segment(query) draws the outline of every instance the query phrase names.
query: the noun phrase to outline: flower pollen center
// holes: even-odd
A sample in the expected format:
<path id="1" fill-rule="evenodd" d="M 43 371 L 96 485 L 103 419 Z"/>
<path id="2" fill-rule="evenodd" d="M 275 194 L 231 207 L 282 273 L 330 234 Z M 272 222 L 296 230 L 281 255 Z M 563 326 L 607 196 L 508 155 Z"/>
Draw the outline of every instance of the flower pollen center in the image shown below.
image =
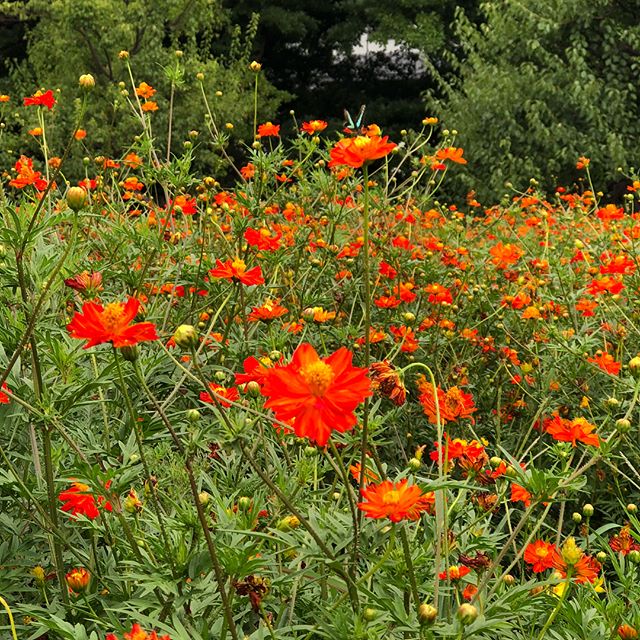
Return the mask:
<path id="1" fill-rule="evenodd" d="M 108 332 L 115 332 L 127 324 L 127 323 L 124 317 L 124 305 L 121 303 L 115 302 L 107 304 L 101 315 L 101 321 L 105 330 Z"/>
<path id="2" fill-rule="evenodd" d="M 320 360 L 318 360 L 301 369 L 300 374 L 308 386 L 311 393 L 315 396 L 322 397 L 334 380 L 335 375 L 331 366 Z"/>
<path id="3" fill-rule="evenodd" d="M 383 504 L 388 505 L 394 505 L 398 504 L 400 497 L 400 492 L 396 490 L 390 490 L 384 494 L 383 499 Z"/>

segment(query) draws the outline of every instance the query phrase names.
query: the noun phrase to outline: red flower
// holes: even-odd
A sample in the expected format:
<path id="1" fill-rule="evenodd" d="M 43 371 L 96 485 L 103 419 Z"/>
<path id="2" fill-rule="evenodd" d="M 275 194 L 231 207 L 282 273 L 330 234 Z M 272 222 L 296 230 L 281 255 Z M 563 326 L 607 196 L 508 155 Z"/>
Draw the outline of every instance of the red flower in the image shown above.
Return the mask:
<path id="1" fill-rule="evenodd" d="M 47 182 L 41 176 L 41 172 L 35 171 L 33 169 L 33 160 L 23 155 L 19 159 L 15 164 L 15 168 L 18 174 L 15 178 L 10 181 L 9 185 L 16 188 L 23 188 L 32 184 L 39 191 L 45 190 L 47 186 Z"/>
<path id="2" fill-rule="evenodd" d="M 615 360 L 611 354 L 598 351 L 594 357 L 587 358 L 587 361 L 596 365 L 608 374 L 617 375 L 620 371 L 621 367 L 621 363 Z"/>
<path id="3" fill-rule="evenodd" d="M 461 419 L 468 418 L 474 423 L 472 415 L 477 409 L 474 404 L 473 396 L 455 386 L 444 392 L 438 385 L 437 390 L 438 405 L 441 423 L 455 422 Z M 418 383 L 418 387 L 421 393 L 419 400 L 431 424 L 437 424 L 437 416 L 436 407 L 433 390 L 433 386 L 426 380 L 424 376 L 420 376 Z"/>
<path id="4" fill-rule="evenodd" d="M 555 545 L 541 540 L 537 540 L 527 546 L 524 555 L 524 561 L 532 565 L 532 569 L 534 573 L 540 573 L 554 566 L 555 558 L 557 551 Z"/>
<path id="5" fill-rule="evenodd" d="M 408 485 L 408 480 L 404 479 L 396 484 L 388 480 L 378 484 L 367 484 L 362 490 L 363 502 L 358 503 L 358 508 L 365 513 L 366 517 L 379 519 L 388 517 L 392 522 L 398 522 L 405 519 L 418 520 L 421 512 L 427 510 L 434 497 L 424 494 L 418 485 Z"/>
<path id="6" fill-rule="evenodd" d="M 243 365 L 244 373 L 240 374 L 240 373 L 235 374 L 235 381 L 236 385 L 245 384 L 252 381 L 256 381 L 261 386 L 264 384 L 270 368 L 273 364 L 270 359 L 266 358 L 262 360 L 258 360 L 256 357 L 250 356 L 244 360 Z"/>
<path id="7" fill-rule="evenodd" d="M 571 442 L 574 448 L 577 442 L 581 442 L 587 445 L 598 447 L 600 444 L 598 434 L 592 433 L 596 427 L 583 418 L 579 417 L 572 420 L 565 419 L 557 415 L 544 421 L 544 430 L 551 435 L 555 440 L 565 442 Z"/>
<path id="8" fill-rule="evenodd" d="M 10 399 L 8 395 L 2 391 L 0 391 L 0 403 L 8 404 L 10 401 Z M 6 382 L 4 382 L 1 388 L 10 391 L 8 387 Z"/>
<path id="9" fill-rule="evenodd" d="M 207 403 L 214 404 L 219 404 L 224 407 L 230 407 L 232 402 L 239 400 L 239 393 L 236 387 L 228 388 L 210 382 L 209 387 L 214 394 L 215 398 L 207 392 L 200 392 L 200 400 Z"/>
<path id="10" fill-rule="evenodd" d="M 456 581 L 459 580 L 466 575 L 470 573 L 471 569 L 465 566 L 458 566 L 454 565 L 439 574 L 439 578 L 442 580 L 448 579 L 452 581 Z"/>
<path id="11" fill-rule="evenodd" d="M 259 137 L 274 137 L 279 136 L 280 125 L 275 125 L 269 121 L 269 122 L 262 124 L 258 126 L 257 135 Z"/>
<path id="12" fill-rule="evenodd" d="M 314 135 L 324 130 L 328 125 L 327 121 L 319 120 L 313 120 L 308 122 L 303 122 L 301 129 L 305 134 Z"/>
<path id="13" fill-rule="evenodd" d="M 56 102 L 52 89 L 45 92 L 37 91 L 33 96 L 29 97 L 25 97 L 23 102 L 25 106 L 46 106 L 50 111 Z"/>
<path id="14" fill-rule="evenodd" d="M 467 160 L 462 157 L 463 153 L 463 148 L 448 147 L 438 150 L 436 153 L 436 159 L 442 161 L 448 160 L 455 163 L 463 164 L 467 164 Z"/>
<path id="15" fill-rule="evenodd" d="M 632 551 L 636 551 L 640 550 L 640 545 L 635 540 L 631 533 L 631 529 L 628 524 L 620 529 L 619 533 L 610 537 L 609 541 L 609 545 L 612 550 L 620 553 L 625 556 L 629 554 Z"/>
<path id="16" fill-rule="evenodd" d="M 325 359 L 320 359 L 314 348 L 307 342 L 297 348 L 289 365 L 273 367 L 266 375 L 262 393 L 268 399 L 264 407 L 272 409 L 277 419 L 290 425 L 299 437 L 307 437 L 321 446 L 325 446 L 333 429 L 343 433 L 353 428 L 357 421 L 354 410 L 367 397 L 371 396 L 371 383 L 366 374 L 366 369 L 352 366 L 352 353 L 343 347 Z"/>
<path id="17" fill-rule="evenodd" d="M 245 232 L 244 237 L 248 244 L 256 247 L 261 251 L 274 251 L 280 248 L 280 241 L 282 234 L 278 232 L 272 234 L 270 230 L 264 227 L 257 229 L 248 228 Z"/>
<path id="18" fill-rule="evenodd" d="M 525 507 L 529 507 L 531 503 L 531 493 L 526 489 L 520 485 L 516 483 L 511 483 L 511 491 L 510 502 L 516 502 L 520 501 L 523 502 Z"/>
<path id="19" fill-rule="evenodd" d="M 364 164 L 383 157 L 389 154 L 397 145 L 392 142 L 388 142 L 388 136 L 381 137 L 379 136 L 358 136 L 353 138 L 344 138 L 338 141 L 330 151 L 330 158 L 329 167 L 340 166 L 348 166 L 354 168 L 362 167 Z"/>
<path id="20" fill-rule="evenodd" d="M 245 262 L 238 258 L 234 260 L 229 259 L 223 264 L 218 258 L 216 261 L 216 268 L 209 271 L 210 276 L 214 278 L 219 278 L 226 279 L 230 281 L 237 281 L 247 286 L 263 284 L 264 280 L 262 274 L 261 267 L 257 266 L 247 270 Z"/>
<path id="21" fill-rule="evenodd" d="M 89 486 L 79 482 L 73 482 L 72 487 L 59 494 L 58 499 L 66 504 L 62 505 L 62 510 L 66 512 L 71 512 L 71 516 L 75 517 L 79 514 L 85 515 L 88 519 L 95 519 L 100 514 L 99 507 L 110 512 L 112 511 L 112 505 L 102 496 L 95 498 L 93 494 L 89 493 Z M 105 485 L 106 490 L 110 488 L 111 481 L 108 481 Z"/>
<path id="22" fill-rule="evenodd" d="M 139 624 L 135 623 L 132 627 L 131 632 L 125 633 L 123 637 L 126 640 L 171 640 L 168 635 L 158 636 L 155 630 L 148 632 L 141 628 Z M 115 634 L 108 634 L 104 640 L 119 640 Z"/>
<path id="23" fill-rule="evenodd" d="M 67 327 L 73 338 L 88 339 L 84 349 L 107 342 L 111 342 L 115 348 L 135 345 L 140 342 L 158 339 L 154 324 L 150 322 L 146 322 L 129 325 L 138 312 L 140 302 L 134 298 L 129 298 L 126 303 L 118 302 L 107 304 L 105 308 L 100 304 L 92 302 L 84 302 L 81 312 L 76 312 L 71 322 Z"/>

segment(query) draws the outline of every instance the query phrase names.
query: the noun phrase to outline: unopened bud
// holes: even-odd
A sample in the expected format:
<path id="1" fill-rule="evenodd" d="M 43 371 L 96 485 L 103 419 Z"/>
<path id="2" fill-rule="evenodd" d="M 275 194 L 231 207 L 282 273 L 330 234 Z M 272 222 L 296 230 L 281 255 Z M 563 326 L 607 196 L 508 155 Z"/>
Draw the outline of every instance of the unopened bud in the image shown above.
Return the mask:
<path id="1" fill-rule="evenodd" d="M 583 506 L 582 512 L 585 517 L 589 518 L 593 516 L 594 512 L 594 508 L 592 504 L 588 503 Z"/>
<path id="2" fill-rule="evenodd" d="M 87 90 L 92 89 L 95 85 L 95 79 L 93 75 L 89 74 L 84 74 L 79 77 L 79 84 L 82 88 Z"/>
<path id="3" fill-rule="evenodd" d="M 66 195 L 66 199 L 68 207 L 75 212 L 77 212 L 85 206 L 87 202 L 87 193 L 85 189 L 79 186 L 69 188 Z"/>
<path id="4" fill-rule="evenodd" d="M 636 356 L 630 360 L 628 364 L 629 369 L 633 377 L 637 379 L 640 375 L 640 356 Z"/>
<path id="5" fill-rule="evenodd" d="M 424 603 L 420 605 L 418 611 L 418 615 L 419 619 L 422 624 L 432 624 L 435 622 L 438 612 L 436 608 L 432 604 Z"/>
<path id="6" fill-rule="evenodd" d="M 249 68 L 252 71 L 257 73 L 261 70 L 262 66 L 260 63 L 254 60 L 250 63 Z"/>
<path id="7" fill-rule="evenodd" d="M 198 343 L 198 334 L 196 329 L 191 325 L 183 324 L 178 327 L 173 335 L 173 339 L 177 346 L 183 349 L 189 349 L 196 346 Z"/>
<path id="8" fill-rule="evenodd" d="M 468 625 L 474 622 L 478 616 L 478 610 L 475 606 L 468 603 L 464 603 L 458 608 L 457 615 L 459 619 L 463 625 Z"/>

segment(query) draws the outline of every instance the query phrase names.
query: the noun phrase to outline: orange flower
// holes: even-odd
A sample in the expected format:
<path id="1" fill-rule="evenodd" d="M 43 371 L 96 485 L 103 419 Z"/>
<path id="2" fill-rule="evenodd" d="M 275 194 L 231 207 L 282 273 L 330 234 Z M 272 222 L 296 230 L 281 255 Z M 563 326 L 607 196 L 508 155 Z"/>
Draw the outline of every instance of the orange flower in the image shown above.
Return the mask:
<path id="1" fill-rule="evenodd" d="M 142 166 L 143 162 L 141 158 L 133 152 L 131 152 L 124 157 L 123 163 L 127 166 L 133 169 L 136 169 Z"/>
<path id="2" fill-rule="evenodd" d="M 406 402 L 406 389 L 403 381 L 400 375 L 393 365 L 387 359 L 380 362 L 375 362 L 370 365 L 373 390 L 390 399 L 395 405 L 400 406 Z"/>
<path id="3" fill-rule="evenodd" d="M 249 180 L 253 178 L 255 174 L 256 169 L 254 163 L 248 163 L 242 167 L 241 166 L 240 172 L 242 176 L 245 180 Z"/>
<path id="4" fill-rule="evenodd" d="M 380 478 L 378 474 L 372 469 L 370 469 L 368 465 L 366 465 L 364 475 L 364 484 L 368 484 L 374 482 L 380 482 Z M 362 467 L 360 462 L 350 465 L 349 470 L 354 480 L 359 483 L 362 472 Z"/>
<path id="5" fill-rule="evenodd" d="M 555 558 L 557 551 L 555 545 L 541 540 L 537 540 L 527 546 L 524 555 L 524 562 L 532 565 L 532 569 L 534 573 L 539 573 L 553 567 Z"/>
<path id="6" fill-rule="evenodd" d="M 81 140 L 85 138 L 87 134 L 86 130 L 82 129 L 77 129 L 74 134 L 75 141 L 76 140 Z"/>
<path id="7" fill-rule="evenodd" d="M 524 253 L 522 249 L 510 243 L 505 244 L 499 242 L 488 251 L 492 257 L 491 262 L 499 269 L 505 269 L 509 266 L 516 263 Z"/>
<path id="8" fill-rule="evenodd" d="M 81 312 L 76 312 L 71 322 L 66 326 L 72 337 L 79 339 L 88 339 L 84 349 L 106 342 L 111 342 L 115 348 L 135 345 L 140 342 L 158 339 L 154 324 L 150 322 L 146 322 L 129 325 L 137 313 L 141 303 L 136 298 L 129 298 L 126 303 L 118 302 L 110 303 L 105 306 L 92 302 L 84 302 Z"/>
<path id="9" fill-rule="evenodd" d="M 210 276 L 214 278 L 219 278 L 226 279 L 230 281 L 236 281 L 248 286 L 263 284 L 264 280 L 260 266 L 254 267 L 248 270 L 244 261 L 238 258 L 234 260 L 229 259 L 223 264 L 218 258 L 216 261 L 216 268 L 209 271 Z"/>
<path id="10" fill-rule="evenodd" d="M 470 573 L 471 569 L 469 567 L 453 565 L 444 571 L 439 574 L 439 578 L 442 580 L 458 581 L 463 577 Z"/>
<path id="11" fill-rule="evenodd" d="M 10 186 L 17 188 L 23 188 L 29 185 L 33 185 L 39 191 L 43 191 L 47 186 L 47 182 L 41 176 L 41 172 L 35 171 L 33 169 L 33 160 L 23 155 L 19 159 L 15 164 L 15 168 L 18 174 L 16 178 L 12 179 L 9 183 Z"/>
<path id="12" fill-rule="evenodd" d="M 587 358 L 588 362 L 595 364 L 602 370 L 611 375 L 618 375 L 621 368 L 621 363 L 616 361 L 612 355 L 606 352 L 598 351 L 594 357 Z"/>
<path id="13" fill-rule="evenodd" d="M 405 519 L 416 520 L 420 518 L 420 513 L 428 508 L 428 501 L 418 485 L 408 485 L 408 480 L 404 479 L 398 483 L 393 483 L 388 480 L 378 484 L 369 484 L 362 489 L 363 502 L 358 503 L 358 508 L 363 511 L 368 518 L 382 519 L 387 517 L 393 522 L 398 522 Z"/>
<path id="14" fill-rule="evenodd" d="M 245 231 L 244 236 L 249 245 L 257 247 L 261 251 L 274 251 L 280 248 L 280 245 L 282 234 L 278 232 L 273 234 L 269 229 L 263 227 L 257 230 L 249 228 Z"/>
<path id="15" fill-rule="evenodd" d="M 134 623 L 130 632 L 124 634 L 124 640 L 171 640 L 168 635 L 158 636 L 155 630 L 148 632 L 141 628 L 139 624 Z M 111 633 L 106 636 L 105 640 L 119 640 L 115 634 Z"/>
<path id="16" fill-rule="evenodd" d="M 98 496 L 97 501 L 93 494 L 89 493 L 89 486 L 79 482 L 73 482 L 70 488 L 60 493 L 58 497 L 60 501 L 66 503 L 62 506 L 62 510 L 66 512 L 71 512 L 71 516 L 75 517 L 79 514 L 85 515 L 88 519 L 96 519 L 100 513 L 99 506 L 110 512 L 112 511 L 112 505 L 102 496 Z M 111 480 L 105 484 L 106 490 L 110 488 Z"/>
<path id="17" fill-rule="evenodd" d="M 23 101 L 24 106 L 46 106 L 50 111 L 56 103 L 54 95 L 52 90 L 48 90 L 44 93 L 38 90 L 33 96 L 29 97 L 25 97 Z"/>
<path id="18" fill-rule="evenodd" d="M 332 430 L 344 432 L 353 428 L 357 421 L 354 411 L 358 404 L 371 395 L 371 383 L 366 374 L 366 369 L 352 366 L 352 354 L 344 347 L 322 360 L 310 344 L 304 342 L 295 350 L 290 365 L 273 367 L 266 374 L 262 394 L 268 399 L 264 407 L 272 409 L 277 419 L 290 425 L 299 437 L 306 437 L 322 446 L 326 445 Z"/>
<path id="19" fill-rule="evenodd" d="M 70 592 L 77 594 L 84 592 L 88 586 L 90 579 L 90 575 L 86 568 L 76 568 L 66 574 L 66 582 Z"/>
<path id="20" fill-rule="evenodd" d="M 314 120 L 307 122 L 303 122 L 301 129 L 305 134 L 313 135 L 322 131 L 328 126 L 328 122 L 321 120 Z"/>
<path id="21" fill-rule="evenodd" d="M 444 392 L 438 385 L 437 392 L 437 396 L 441 423 L 455 422 L 461 419 L 468 418 L 474 423 L 472 415 L 477 409 L 474 404 L 472 395 L 455 386 Z M 428 382 L 424 376 L 420 376 L 418 380 L 418 387 L 421 393 L 419 400 L 428 419 L 431 424 L 437 424 L 437 417 L 436 406 L 433 391 L 433 386 Z"/>
<path id="22" fill-rule="evenodd" d="M 529 507 L 531 503 L 531 498 L 532 496 L 530 492 L 519 484 L 513 482 L 511 485 L 511 491 L 510 502 L 516 502 L 520 501 L 523 502 L 525 507 Z"/>
<path id="23" fill-rule="evenodd" d="M 261 321 L 268 322 L 274 319 L 281 317 L 287 313 L 288 313 L 288 309 L 282 306 L 277 302 L 268 300 L 259 307 L 252 307 L 252 312 L 248 315 L 248 320 L 256 322 Z"/>
<path id="24" fill-rule="evenodd" d="M 265 123 L 258 126 L 257 133 L 257 137 L 275 137 L 279 136 L 280 125 L 276 125 L 269 121 Z"/>
<path id="25" fill-rule="evenodd" d="M 145 82 L 141 82 L 135 90 L 137 96 L 147 100 L 151 99 L 155 94 L 156 90 Z"/>
<path id="26" fill-rule="evenodd" d="M 142 111 L 145 112 L 149 112 L 156 111 L 158 110 L 158 106 L 156 102 L 152 101 L 145 101 L 141 106 Z"/>
<path id="27" fill-rule="evenodd" d="M 438 150 L 436 153 L 436 159 L 442 161 L 448 160 L 455 163 L 462 164 L 467 164 L 467 160 L 462 157 L 464 151 L 462 148 L 450 147 L 449 147 Z"/>
<path id="28" fill-rule="evenodd" d="M 213 397 L 210 393 L 204 391 L 200 393 L 200 400 L 210 404 L 219 404 L 224 407 L 230 407 L 232 402 L 239 400 L 239 393 L 236 387 L 227 388 L 210 381 L 209 386 L 214 395 Z"/>
<path id="29" fill-rule="evenodd" d="M 340 166 L 348 166 L 354 168 L 362 167 L 364 164 L 386 156 L 398 145 L 388 141 L 388 136 L 381 137 L 379 136 L 358 136 L 353 138 L 344 138 L 338 141 L 330 151 L 330 158 L 329 167 Z"/>
<path id="30" fill-rule="evenodd" d="M 610 537 L 609 541 L 609 545 L 612 550 L 621 553 L 625 556 L 629 554 L 632 551 L 640 550 L 640 546 L 631 534 L 631 530 L 629 524 L 620 529 L 619 533 Z"/>
<path id="31" fill-rule="evenodd" d="M 580 557 L 575 563 L 571 564 L 572 568 L 572 580 L 579 584 L 592 583 L 597 579 L 602 566 L 595 558 L 580 551 Z M 560 575 L 561 578 L 566 578 L 569 565 L 563 557 L 561 553 L 556 553 L 554 557 L 554 562 L 553 566 Z"/>
<path id="32" fill-rule="evenodd" d="M 571 442 L 574 448 L 577 442 L 581 442 L 587 445 L 598 447 L 600 446 L 599 438 L 597 434 L 593 433 L 596 427 L 581 417 L 570 420 L 562 418 L 555 414 L 552 418 L 545 420 L 544 425 L 544 430 L 552 436 L 555 440 L 563 442 Z"/>

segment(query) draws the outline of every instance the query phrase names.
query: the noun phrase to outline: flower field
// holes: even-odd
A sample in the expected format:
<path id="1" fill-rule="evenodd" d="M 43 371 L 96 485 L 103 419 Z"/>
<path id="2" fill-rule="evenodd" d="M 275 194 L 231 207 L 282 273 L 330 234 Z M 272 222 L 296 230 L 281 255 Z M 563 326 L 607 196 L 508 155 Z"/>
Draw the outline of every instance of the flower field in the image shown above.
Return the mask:
<path id="1" fill-rule="evenodd" d="M 2 108 L 21 112 L 32 153 L 19 155 L 3 177 L 0 282 L 0 592 L 2 637 L 25 640 L 397 639 L 438 638 L 586 639 L 637 638 L 640 627 L 639 416 L 640 370 L 639 181 L 633 182 L 621 203 L 611 203 L 591 184 L 588 157 L 577 160 L 587 186 L 513 192 L 498 203 L 479 203 L 471 192 L 452 205 L 442 196 L 449 176 L 473 161 L 434 117 L 392 139 L 374 122 L 334 131 L 322 120 L 274 124 L 254 119 L 255 141 L 232 158 L 233 125 L 217 122 L 213 98 L 202 92 L 209 116 L 182 141 L 154 128 L 155 111 L 171 111 L 173 96 L 161 96 L 130 67 L 131 85 L 121 91 L 140 132 L 116 158 L 86 154 L 83 119 L 91 107 L 92 76 L 80 77 L 77 124 L 69 140 L 57 135 L 55 113 L 69 106 L 51 90 L 0 98 Z M 227 168 L 215 176 L 202 174 L 199 153 L 215 153 Z"/>

